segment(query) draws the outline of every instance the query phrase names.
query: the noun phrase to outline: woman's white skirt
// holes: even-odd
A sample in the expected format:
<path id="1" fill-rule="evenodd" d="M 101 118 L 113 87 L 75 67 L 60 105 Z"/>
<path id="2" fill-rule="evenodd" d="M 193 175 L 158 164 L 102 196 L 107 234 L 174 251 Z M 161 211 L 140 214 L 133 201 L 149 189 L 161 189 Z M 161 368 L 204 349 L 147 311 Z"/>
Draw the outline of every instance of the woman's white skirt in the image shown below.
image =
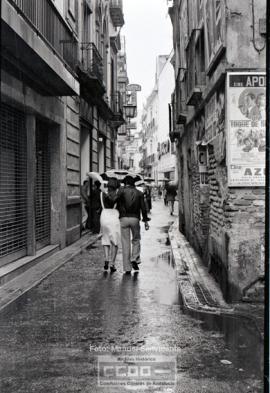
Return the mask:
<path id="1" fill-rule="evenodd" d="M 102 245 L 108 245 L 113 244 L 117 246 L 120 246 L 121 240 L 121 230 L 120 225 L 119 214 L 118 210 L 114 209 L 103 209 L 101 215 L 100 219 L 102 238 Z"/>

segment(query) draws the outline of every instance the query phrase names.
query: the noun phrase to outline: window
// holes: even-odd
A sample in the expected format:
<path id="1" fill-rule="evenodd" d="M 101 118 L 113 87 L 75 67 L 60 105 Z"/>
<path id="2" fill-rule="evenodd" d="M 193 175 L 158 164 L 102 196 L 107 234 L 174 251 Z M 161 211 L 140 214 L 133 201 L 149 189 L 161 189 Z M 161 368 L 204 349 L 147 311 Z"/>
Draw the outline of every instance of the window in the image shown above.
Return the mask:
<path id="1" fill-rule="evenodd" d="M 205 32 L 201 31 L 197 41 L 196 43 L 195 52 L 195 86 L 201 86 L 205 85 L 205 59 L 204 38 L 204 33 Z"/>
<path id="2" fill-rule="evenodd" d="M 53 0 L 54 3 L 57 9 L 58 9 L 62 16 L 64 16 L 64 0 Z"/>
<path id="3" fill-rule="evenodd" d="M 66 19 L 66 20 L 74 33 L 78 34 L 78 0 L 64 0 L 65 11 Z"/>
<path id="4" fill-rule="evenodd" d="M 75 20 L 76 13 L 75 4 L 75 0 L 68 0 L 68 11 L 71 16 L 72 16 L 73 20 Z"/>

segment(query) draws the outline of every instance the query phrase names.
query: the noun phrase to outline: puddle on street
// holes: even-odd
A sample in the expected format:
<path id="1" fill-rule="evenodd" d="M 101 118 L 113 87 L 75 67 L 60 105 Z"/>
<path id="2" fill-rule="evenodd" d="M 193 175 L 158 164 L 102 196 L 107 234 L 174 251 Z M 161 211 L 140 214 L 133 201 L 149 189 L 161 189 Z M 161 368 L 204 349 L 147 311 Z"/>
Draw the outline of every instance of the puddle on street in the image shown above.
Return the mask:
<path id="1" fill-rule="evenodd" d="M 227 316 L 223 316 L 205 315 L 202 319 L 203 323 L 201 325 L 202 329 L 219 332 L 224 340 L 230 356 L 232 356 L 231 360 L 235 366 L 249 372 L 261 380 L 263 373 L 264 351 L 263 340 L 255 324 L 251 319 Z"/>
<path id="2" fill-rule="evenodd" d="M 174 221 L 170 221 L 168 224 L 169 225 L 167 225 L 160 227 L 161 232 L 162 232 L 167 234 L 169 230 L 169 228 L 170 228 Z"/>
<path id="3" fill-rule="evenodd" d="M 219 337 L 225 341 L 226 347 L 228 352 L 228 356 L 235 366 L 248 372 L 259 379 L 262 379 L 263 373 L 263 365 L 264 355 L 263 340 L 254 322 L 250 319 L 227 316 L 219 316 L 208 314 L 202 315 L 201 320 L 201 326 L 203 330 L 207 330 L 213 332 L 213 336 Z M 159 272 L 167 278 L 159 284 L 159 300 L 161 304 L 176 305 L 181 305 L 181 296 L 178 288 L 175 271 L 175 263 L 172 257 L 172 252 L 164 247 L 164 252 L 155 258 Z M 199 318 L 195 316 L 196 320 Z"/>
<path id="4" fill-rule="evenodd" d="M 164 250 L 164 252 L 154 259 L 159 272 L 163 279 L 159 281 L 157 290 L 158 294 L 158 300 L 160 304 L 169 305 L 179 305 L 180 303 L 178 287 L 176 279 L 175 270 L 175 265 L 170 250 Z"/>
<path id="5" fill-rule="evenodd" d="M 167 226 L 164 226 L 160 228 L 161 232 L 163 232 L 168 233 L 168 232 L 170 225 L 165 225 Z"/>

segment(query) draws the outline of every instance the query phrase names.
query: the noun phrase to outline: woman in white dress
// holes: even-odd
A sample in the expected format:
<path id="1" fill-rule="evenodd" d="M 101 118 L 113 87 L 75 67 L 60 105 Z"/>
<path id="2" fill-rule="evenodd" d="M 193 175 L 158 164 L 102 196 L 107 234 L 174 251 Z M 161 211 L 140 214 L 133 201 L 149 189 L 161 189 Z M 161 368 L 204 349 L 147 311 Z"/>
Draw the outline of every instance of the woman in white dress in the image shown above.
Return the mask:
<path id="1" fill-rule="evenodd" d="M 121 243 L 121 231 L 120 226 L 119 213 L 116 208 L 117 194 L 117 189 L 119 186 L 118 180 L 115 178 L 110 178 L 107 185 L 108 189 L 108 193 L 101 192 L 101 199 L 102 211 L 100 219 L 102 238 L 102 243 L 104 250 L 105 259 L 104 270 L 108 270 L 111 261 L 110 269 L 112 273 L 116 271 L 115 265 L 115 261 L 120 243 Z"/>

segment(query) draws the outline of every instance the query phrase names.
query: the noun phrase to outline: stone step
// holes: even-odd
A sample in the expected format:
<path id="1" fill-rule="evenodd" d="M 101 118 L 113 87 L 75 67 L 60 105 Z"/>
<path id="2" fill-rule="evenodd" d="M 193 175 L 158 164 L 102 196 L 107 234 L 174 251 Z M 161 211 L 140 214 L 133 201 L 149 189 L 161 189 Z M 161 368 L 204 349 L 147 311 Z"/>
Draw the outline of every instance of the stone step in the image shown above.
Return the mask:
<path id="1" fill-rule="evenodd" d="M 0 267 L 0 286 L 2 286 L 19 275 L 23 273 L 27 270 L 43 260 L 49 257 L 59 250 L 59 245 L 50 245 L 45 247 L 38 251 L 35 256 L 27 256 L 19 259 L 4 266 Z"/>

